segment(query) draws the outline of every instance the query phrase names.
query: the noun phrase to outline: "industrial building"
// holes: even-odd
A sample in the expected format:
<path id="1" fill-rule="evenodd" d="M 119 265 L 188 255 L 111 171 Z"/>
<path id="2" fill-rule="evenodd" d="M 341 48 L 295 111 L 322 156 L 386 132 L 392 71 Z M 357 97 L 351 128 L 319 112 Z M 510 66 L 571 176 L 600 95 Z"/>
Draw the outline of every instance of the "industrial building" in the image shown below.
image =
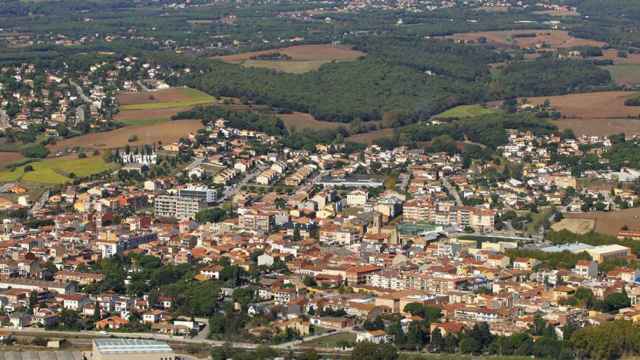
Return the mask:
<path id="1" fill-rule="evenodd" d="M 108 339 L 94 339 L 93 344 L 92 351 L 89 355 L 88 360 L 176 360 L 176 354 L 167 343 L 153 340 L 133 339 L 119 339 L 112 338 Z"/>

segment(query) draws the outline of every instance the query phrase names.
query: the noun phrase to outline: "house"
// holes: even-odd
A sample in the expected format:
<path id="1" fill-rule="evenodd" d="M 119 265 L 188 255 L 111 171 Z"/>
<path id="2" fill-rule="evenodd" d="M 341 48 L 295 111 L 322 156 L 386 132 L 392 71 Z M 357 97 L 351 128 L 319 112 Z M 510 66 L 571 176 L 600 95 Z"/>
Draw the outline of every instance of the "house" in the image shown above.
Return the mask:
<path id="1" fill-rule="evenodd" d="M 369 195 L 370 194 L 366 191 L 362 190 L 354 190 L 347 195 L 347 205 L 355 207 L 364 206 L 367 202 Z"/>
<path id="2" fill-rule="evenodd" d="M 573 272 L 580 276 L 587 278 L 596 278 L 598 274 L 598 266 L 597 262 L 589 260 L 578 260 L 574 268 Z"/>
<path id="3" fill-rule="evenodd" d="M 220 273 L 223 269 L 222 266 L 216 265 L 212 265 L 201 269 L 200 274 L 209 280 L 213 279 L 218 280 L 220 279 Z"/>
<path id="4" fill-rule="evenodd" d="M 104 330 L 108 329 L 115 330 L 120 329 L 128 325 L 129 321 L 119 316 L 112 316 L 105 319 L 98 321 L 95 326 L 97 330 Z"/>

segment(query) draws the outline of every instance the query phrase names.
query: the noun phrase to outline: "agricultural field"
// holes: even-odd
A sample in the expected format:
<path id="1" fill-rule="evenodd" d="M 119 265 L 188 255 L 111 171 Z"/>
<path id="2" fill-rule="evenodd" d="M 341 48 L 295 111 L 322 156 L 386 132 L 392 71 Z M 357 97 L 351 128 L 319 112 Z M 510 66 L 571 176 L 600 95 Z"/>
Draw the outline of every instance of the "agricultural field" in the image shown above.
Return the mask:
<path id="1" fill-rule="evenodd" d="M 456 107 L 452 108 L 434 116 L 434 118 L 466 118 L 479 116 L 492 114 L 496 113 L 497 109 L 488 108 L 481 105 L 461 105 Z"/>
<path id="2" fill-rule="evenodd" d="M 595 221 L 591 219 L 583 219 L 565 218 L 551 226 L 552 230 L 558 232 L 564 230 L 574 233 L 579 234 L 585 234 L 590 232 L 594 230 Z"/>
<path id="3" fill-rule="evenodd" d="M 171 88 L 171 89 L 148 92 L 129 93 L 125 93 L 118 95 L 118 100 L 120 104 L 120 110 L 123 112 L 138 110 L 152 110 L 182 108 L 190 108 L 197 105 L 211 104 L 216 99 L 213 97 L 196 89 L 184 88 Z"/>
<path id="4" fill-rule="evenodd" d="M 0 172 L 0 182 L 11 182 L 18 181 L 28 183 L 45 184 L 50 185 L 63 184 L 71 181 L 73 176 L 84 177 L 110 170 L 115 169 L 115 165 L 106 163 L 100 156 L 95 156 L 82 159 L 71 157 L 49 159 L 33 162 L 19 167 L 13 170 L 8 169 Z M 33 167 L 33 171 L 24 172 L 27 166 Z"/>
<path id="5" fill-rule="evenodd" d="M 284 48 L 222 56 L 217 58 L 229 63 L 241 64 L 247 67 L 255 67 L 272 69 L 277 71 L 291 73 L 302 73 L 317 70 L 324 64 L 334 61 L 353 61 L 367 54 L 354 50 L 346 46 L 336 46 L 327 44 L 325 45 L 301 45 Z M 262 55 L 272 54 L 277 53 L 290 57 L 286 60 L 258 60 L 252 58 Z"/>
<path id="6" fill-rule="evenodd" d="M 23 159 L 25 159 L 23 155 L 17 152 L 0 152 L 0 168 L 1 168 L 12 163 L 14 163 Z"/>
<path id="7" fill-rule="evenodd" d="M 608 59 L 613 60 L 615 65 L 622 64 L 631 64 L 640 65 L 640 54 L 636 53 L 637 54 L 629 54 L 625 57 L 619 57 L 618 50 L 614 49 L 603 50 L 603 56 L 599 59 Z"/>
<path id="8" fill-rule="evenodd" d="M 336 333 L 336 334 L 323 337 L 306 342 L 302 343 L 305 345 L 315 347 L 333 348 L 338 347 L 343 343 L 355 343 L 356 337 L 355 333 Z"/>
<path id="9" fill-rule="evenodd" d="M 562 130 L 567 129 L 573 130 L 577 135 L 598 136 L 603 136 L 622 133 L 629 134 L 640 134 L 640 119 L 603 119 L 596 118 L 592 119 L 563 119 L 551 122 Z"/>
<path id="10" fill-rule="evenodd" d="M 371 144 L 375 141 L 379 139 L 386 138 L 393 136 L 394 132 L 394 128 L 387 128 L 383 129 L 354 135 L 348 137 L 344 140 L 346 141 L 365 144 Z"/>
<path id="11" fill-rule="evenodd" d="M 624 86 L 629 86 L 640 85 L 640 63 L 636 64 L 626 63 L 603 67 L 611 73 L 612 77 L 616 84 Z"/>
<path id="12" fill-rule="evenodd" d="M 481 38 L 485 38 L 488 43 L 503 47 L 512 47 L 529 48 L 544 43 L 550 48 L 558 49 L 563 48 L 569 48 L 579 46 L 592 46 L 601 47 L 606 45 L 606 43 L 598 41 L 573 37 L 567 31 L 557 30 L 546 30 L 517 30 L 462 33 L 446 36 L 449 38 L 469 42 L 477 42 Z M 524 34 L 535 34 L 535 36 L 529 37 L 513 37 Z"/>
<path id="13" fill-rule="evenodd" d="M 345 124 L 334 122 L 321 121 L 317 120 L 311 115 L 307 113 L 294 112 L 289 114 L 282 114 L 276 115 L 282 119 L 284 123 L 288 130 L 297 129 L 295 130 L 310 129 L 333 129 L 337 128 L 341 126 L 348 126 Z"/>
<path id="14" fill-rule="evenodd" d="M 596 232 L 615 236 L 624 226 L 628 226 L 629 229 L 636 231 L 640 230 L 640 208 L 633 208 L 612 212 L 595 212 L 575 214 L 569 214 L 566 218 L 575 219 L 589 219 L 595 222 L 594 230 Z"/>
<path id="15" fill-rule="evenodd" d="M 548 98 L 552 107 L 562 113 L 563 117 L 583 119 L 596 118 L 604 119 L 609 118 L 622 118 L 633 117 L 638 118 L 640 111 L 637 107 L 624 106 L 624 101 L 637 93 L 632 92 L 618 91 L 612 91 L 610 92 L 600 92 L 573 94 L 560 96 L 542 97 L 536 97 L 528 98 L 529 103 L 537 105 L 542 105 Z"/>
<path id="16" fill-rule="evenodd" d="M 202 128 L 202 123 L 198 120 L 181 120 L 177 121 L 162 122 L 151 125 L 143 125 L 129 126 L 111 131 L 98 133 L 93 133 L 60 141 L 48 148 L 53 152 L 59 151 L 70 148 L 79 147 L 87 149 L 112 149 L 126 146 L 128 144 L 133 146 L 138 145 L 159 143 L 166 144 L 176 142 L 180 137 L 185 137 L 190 133 L 195 133 L 198 129 Z M 139 138 L 135 141 L 128 141 L 133 134 Z"/>

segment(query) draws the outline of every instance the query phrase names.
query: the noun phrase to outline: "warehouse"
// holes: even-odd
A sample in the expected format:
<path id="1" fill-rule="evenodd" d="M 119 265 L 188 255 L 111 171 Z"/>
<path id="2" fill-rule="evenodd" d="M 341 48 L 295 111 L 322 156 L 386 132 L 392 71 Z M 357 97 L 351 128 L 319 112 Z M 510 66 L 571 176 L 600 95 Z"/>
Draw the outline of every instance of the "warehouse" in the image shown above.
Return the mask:
<path id="1" fill-rule="evenodd" d="M 167 343 L 152 340 L 132 339 L 93 339 L 93 349 L 89 360 L 176 360 L 175 353 Z"/>

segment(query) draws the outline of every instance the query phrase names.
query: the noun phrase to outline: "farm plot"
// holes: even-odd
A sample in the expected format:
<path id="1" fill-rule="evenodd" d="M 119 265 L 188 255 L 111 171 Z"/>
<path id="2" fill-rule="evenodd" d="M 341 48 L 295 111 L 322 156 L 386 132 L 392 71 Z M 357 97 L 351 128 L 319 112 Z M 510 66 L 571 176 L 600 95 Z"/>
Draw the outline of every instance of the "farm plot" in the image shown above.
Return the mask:
<path id="1" fill-rule="evenodd" d="M 166 144 L 173 143 L 182 137 L 186 137 L 190 133 L 194 133 L 203 126 L 199 120 L 181 120 L 158 123 L 151 125 L 129 126 L 111 131 L 99 133 L 93 133 L 60 141 L 48 147 L 54 152 L 70 148 L 79 147 L 87 149 L 112 149 L 126 146 L 128 144 L 133 146 L 138 145 L 159 143 Z M 132 135 L 136 136 L 137 140 L 133 141 L 129 141 Z"/>
<path id="2" fill-rule="evenodd" d="M 567 31 L 542 29 L 532 30 L 520 30 L 498 31 L 463 33 L 455 34 L 447 37 L 457 40 L 469 42 L 478 42 L 483 39 L 492 44 L 505 47 L 509 47 L 530 48 L 540 44 L 544 44 L 550 48 L 558 49 L 561 48 L 569 48 L 579 46 L 590 46 L 601 47 L 607 44 L 606 43 L 598 41 L 573 37 Z"/>
<path id="3" fill-rule="evenodd" d="M 477 117 L 477 116 L 493 114 L 498 111 L 495 109 L 484 107 L 480 105 L 461 105 L 456 107 L 452 108 L 434 116 L 434 118 L 462 118 Z"/>
<path id="4" fill-rule="evenodd" d="M 18 181 L 30 183 L 53 185 L 58 184 L 63 184 L 71 181 L 73 177 L 84 177 L 110 170 L 115 169 L 116 165 L 107 163 L 99 156 L 81 159 L 77 158 L 66 158 L 48 159 L 27 164 L 11 170 L 7 170 L 0 172 L 0 182 L 9 182 Z"/>
<path id="5" fill-rule="evenodd" d="M 636 64 L 628 63 L 623 63 L 610 66 L 603 67 L 608 70 L 616 83 L 616 84 L 625 86 L 632 86 L 640 84 L 640 63 Z"/>
<path id="6" fill-rule="evenodd" d="M 611 235 L 616 235 L 625 226 L 633 230 L 640 230 L 640 208 L 633 208 L 611 212 L 596 212 L 580 214 L 568 214 L 567 218 L 576 219 L 589 219 L 595 222 L 595 232 Z"/>
<path id="7" fill-rule="evenodd" d="M 120 110 L 124 112 L 136 110 L 152 110 L 193 107 L 197 105 L 210 104 L 216 99 L 211 96 L 198 90 L 189 88 L 171 88 L 171 89 L 148 92 L 128 93 L 123 93 L 118 96 L 118 100 L 120 104 Z"/>
<path id="8" fill-rule="evenodd" d="M 301 45 L 269 50 L 237 54 L 218 57 L 217 58 L 229 63 L 234 63 L 249 67 L 269 68 L 278 71 L 292 73 L 302 73 L 317 70 L 324 64 L 334 61 L 353 61 L 367 54 L 354 50 L 346 46 L 336 46 L 329 44 L 324 45 Z M 261 59 L 261 56 L 266 56 L 271 54 L 279 54 L 285 56 L 287 59 L 275 60 Z"/>

